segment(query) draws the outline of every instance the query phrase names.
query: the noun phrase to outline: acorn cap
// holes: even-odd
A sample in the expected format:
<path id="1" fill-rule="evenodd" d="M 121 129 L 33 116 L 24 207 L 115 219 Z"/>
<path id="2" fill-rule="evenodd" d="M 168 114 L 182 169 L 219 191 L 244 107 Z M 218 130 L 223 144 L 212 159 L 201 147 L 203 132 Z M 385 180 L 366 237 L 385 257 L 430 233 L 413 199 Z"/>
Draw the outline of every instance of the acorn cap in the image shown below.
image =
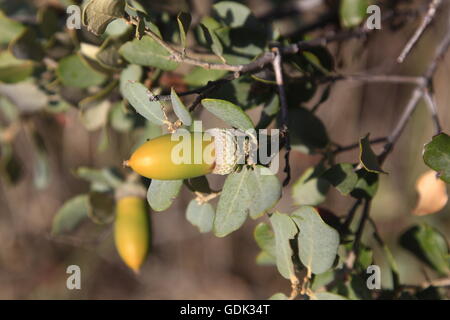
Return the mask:
<path id="1" fill-rule="evenodd" d="M 235 136 L 228 130 L 224 129 L 215 128 L 208 130 L 209 134 L 214 137 L 215 157 L 215 166 L 212 173 L 222 175 L 226 175 L 231 173 L 235 168 L 238 160 L 237 153 L 237 144 Z"/>

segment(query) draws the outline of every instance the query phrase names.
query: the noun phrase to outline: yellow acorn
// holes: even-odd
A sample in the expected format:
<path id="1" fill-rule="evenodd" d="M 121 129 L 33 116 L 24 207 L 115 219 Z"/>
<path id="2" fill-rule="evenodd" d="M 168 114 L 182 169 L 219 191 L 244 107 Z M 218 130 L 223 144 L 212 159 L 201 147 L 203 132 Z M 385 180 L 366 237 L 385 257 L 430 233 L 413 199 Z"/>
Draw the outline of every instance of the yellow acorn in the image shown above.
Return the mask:
<path id="1" fill-rule="evenodd" d="M 141 266 L 145 260 L 149 251 L 150 239 L 150 221 L 146 206 L 146 201 L 142 197 L 136 196 L 126 196 L 117 200 L 116 211 L 116 218 L 114 224 L 114 233 L 115 245 L 118 252 L 123 261 L 135 272 L 138 273 Z"/>
<path id="2" fill-rule="evenodd" d="M 159 180 L 173 180 L 193 178 L 211 173 L 224 175 L 232 172 L 236 165 L 237 160 L 236 153 L 236 142 L 234 136 L 226 130 L 217 129 L 213 129 L 208 133 L 194 133 L 184 132 L 184 134 L 176 133 L 163 135 L 147 142 L 140 146 L 124 164 L 130 167 L 137 173 L 147 178 Z"/>

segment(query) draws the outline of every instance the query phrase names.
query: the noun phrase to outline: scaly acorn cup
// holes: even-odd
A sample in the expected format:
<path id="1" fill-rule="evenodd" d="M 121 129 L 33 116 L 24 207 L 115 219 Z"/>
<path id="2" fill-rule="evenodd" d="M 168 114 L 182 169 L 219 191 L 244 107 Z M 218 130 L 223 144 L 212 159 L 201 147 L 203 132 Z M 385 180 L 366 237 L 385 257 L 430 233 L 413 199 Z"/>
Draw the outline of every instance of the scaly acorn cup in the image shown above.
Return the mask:
<path id="1" fill-rule="evenodd" d="M 134 171 L 142 176 L 152 179 L 161 180 L 175 180 L 192 178 L 205 175 L 211 173 L 224 175 L 232 172 L 236 166 L 237 160 L 236 152 L 237 148 L 235 137 L 229 131 L 222 129 L 212 129 L 205 133 L 198 132 L 196 133 L 184 132 L 184 134 L 177 133 L 167 134 L 148 141 L 139 147 L 132 155 L 129 160 L 124 162 L 124 165 L 131 167 Z"/>
<path id="2" fill-rule="evenodd" d="M 116 211 L 116 216 L 114 224 L 114 233 L 115 245 L 118 252 L 123 261 L 137 274 L 140 268 L 145 260 L 148 254 L 150 242 L 150 219 L 147 211 L 146 202 L 144 198 L 137 196 L 126 196 L 117 200 Z"/>

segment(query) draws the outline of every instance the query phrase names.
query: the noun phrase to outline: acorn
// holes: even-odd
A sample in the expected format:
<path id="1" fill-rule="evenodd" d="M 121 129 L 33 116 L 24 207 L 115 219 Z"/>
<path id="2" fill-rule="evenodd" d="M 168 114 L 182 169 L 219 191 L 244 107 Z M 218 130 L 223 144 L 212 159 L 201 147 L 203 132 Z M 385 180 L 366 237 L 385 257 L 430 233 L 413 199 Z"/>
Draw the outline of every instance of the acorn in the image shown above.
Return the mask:
<path id="1" fill-rule="evenodd" d="M 227 130 L 223 129 L 211 129 L 206 132 L 190 132 L 184 136 L 176 132 L 171 134 L 167 134 L 148 141 L 139 147 L 124 164 L 140 175 L 151 179 L 162 180 L 170 180 L 187 179 L 202 176 L 210 173 L 224 175 L 231 173 L 235 168 L 238 161 L 237 152 L 237 143 L 234 135 Z"/>
<path id="2" fill-rule="evenodd" d="M 136 273 L 138 273 L 148 254 L 150 243 L 150 218 L 147 209 L 147 205 L 145 199 L 139 196 L 126 196 L 117 200 L 116 209 L 116 216 L 114 224 L 114 235 L 115 245 L 118 252 L 123 261 Z"/>

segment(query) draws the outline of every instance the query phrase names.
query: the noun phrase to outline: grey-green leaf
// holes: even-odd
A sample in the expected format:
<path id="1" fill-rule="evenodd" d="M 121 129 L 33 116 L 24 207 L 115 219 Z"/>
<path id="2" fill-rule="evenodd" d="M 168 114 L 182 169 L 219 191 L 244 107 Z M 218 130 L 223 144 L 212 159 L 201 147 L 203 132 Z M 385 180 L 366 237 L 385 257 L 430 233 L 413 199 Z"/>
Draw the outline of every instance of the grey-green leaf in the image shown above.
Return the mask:
<path id="1" fill-rule="evenodd" d="M 336 165 L 335 165 L 326 171 L 322 176 L 325 179 L 331 183 L 340 193 L 344 195 L 348 195 L 354 188 L 358 180 L 358 176 L 356 173 L 353 165 L 349 163 L 341 163 Z"/>
<path id="2" fill-rule="evenodd" d="M 149 188 L 147 194 L 147 198 L 148 202 L 153 210 L 158 211 L 162 211 L 166 210 L 171 206 L 173 201 L 178 195 L 184 180 L 152 180 Z"/>
<path id="3" fill-rule="evenodd" d="M 219 38 L 214 31 L 203 24 L 199 24 L 203 32 L 204 37 L 207 43 L 210 47 L 214 54 L 218 56 L 222 61 L 225 61 L 225 58 L 223 56 L 223 47 L 221 42 Z"/>
<path id="4" fill-rule="evenodd" d="M 177 17 L 177 20 L 179 28 L 181 45 L 183 49 L 184 51 L 186 47 L 186 35 L 190 25 L 191 21 L 191 17 L 189 13 L 184 12 L 180 12 Z"/>
<path id="5" fill-rule="evenodd" d="M 211 231 L 213 227 L 215 212 L 213 206 L 209 203 L 199 204 L 194 198 L 189 204 L 186 211 L 186 217 L 189 222 L 193 225 L 197 227 L 201 233 L 206 233 Z"/>
<path id="6" fill-rule="evenodd" d="M 256 258 L 256 263 L 259 265 L 276 265 L 276 254 L 275 235 L 270 226 L 264 222 L 260 222 L 256 227 L 254 231 L 254 238 L 256 242 L 261 250 Z"/>
<path id="7" fill-rule="evenodd" d="M 119 52 L 128 62 L 144 66 L 149 66 L 157 68 L 164 70 L 174 70 L 179 64 L 175 61 L 171 60 L 171 56 L 169 52 L 150 37 L 145 35 L 140 40 L 136 39 L 132 41 L 126 43 L 120 48 Z"/>
<path id="8" fill-rule="evenodd" d="M 22 24 L 14 20 L 9 18 L 3 11 L 0 11 L 0 31 L 1 29 L 0 38 L 0 44 L 4 45 L 9 43 L 23 32 L 25 28 Z"/>
<path id="9" fill-rule="evenodd" d="M 134 119 L 133 114 L 126 109 L 123 101 L 119 101 L 114 104 L 111 108 L 110 115 L 109 119 L 111 127 L 115 130 L 121 132 L 126 132 L 130 131 L 133 127 L 134 123 Z"/>
<path id="10" fill-rule="evenodd" d="M 450 136 L 444 133 L 442 133 L 432 138 L 431 142 L 425 145 L 424 150 L 423 158 L 426 165 L 439 173 L 439 178 L 448 183 L 450 183 Z"/>
<path id="11" fill-rule="evenodd" d="M 359 156 L 361 165 L 369 172 L 376 173 L 385 173 L 382 169 L 379 162 L 378 158 L 373 151 L 370 144 L 369 138 L 369 134 L 367 134 L 364 138 L 360 139 L 359 146 L 360 144 L 360 152 Z"/>
<path id="12" fill-rule="evenodd" d="M 108 24 L 107 29 L 106 27 L 105 34 L 108 36 L 119 37 L 125 34 L 131 27 L 124 19 L 117 19 Z"/>
<path id="13" fill-rule="evenodd" d="M 0 84 L 0 95 L 8 99 L 15 107 L 19 112 L 26 113 L 35 112 L 42 109 L 49 104 L 49 99 L 48 95 L 43 92 L 34 82 L 30 81 L 23 81 L 18 83 L 12 84 Z M 16 93 L 20 92 L 20 94 Z"/>
<path id="14" fill-rule="evenodd" d="M 142 67 L 138 65 L 130 64 L 121 72 L 120 79 L 120 91 L 123 96 L 125 95 L 126 87 L 126 85 L 130 82 L 139 82 L 143 74 Z"/>
<path id="15" fill-rule="evenodd" d="M 276 258 L 277 269 L 281 275 L 285 278 L 289 280 L 293 279 L 295 276 L 294 265 L 292 259 L 293 251 L 290 245 L 290 240 L 294 239 L 295 235 L 297 234 L 298 230 L 294 222 L 291 217 L 283 213 L 275 212 L 270 218 L 271 223 L 275 234 Z"/>
<path id="16" fill-rule="evenodd" d="M 64 58 L 59 62 L 56 72 L 58 77 L 65 86 L 83 88 L 87 88 L 93 86 L 100 85 L 106 79 L 105 75 L 100 73 L 92 68 L 85 60 L 81 55 L 74 54 Z"/>
<path id="17" fill-rule="evenodd" d="M 317 274 L 325 272 L 332 267 L 336 257 L 339 244 L 339 235 L 337 231 L 325 223 L 321 218 L 319 214 L 313 207 L 303 206 L 298 209 L 292 214 L 292 218 L 297 225 L 300 231 L 298 237 L 298 243 L 299 257 L 304 266 L 310 269 L 312 273 Z"/>
<path id="18" fill-rule="evenodd" d="M 276 255 L 275 239 L 275 235 L 271 228 L 267 223 L 263 222 L 260 222 L 255 228 L 254 233 L 254 237 L 256 242 L 261 250 L 266 253 L 270 256 L 275 257 Z"/>
<path id="19" fill-rule="evenodd" d="M 231 126 L 238 129 L 243 130 L 253 129 L 254 125 L 249 117 L 241 108 L 234 104 L 230 102 L 224 100 L 216 99 L 203 99 L 201 103 L 207 110 Z"/>
<path id="20" fill-rule="evenodd" d="M 409 229 L 401 236 L 400 243 L 404 248 L 408 250 L 421 260 L 426 263 L 442 275 L 450 275 L 450 260 L 449 258 L 450 254 L 449 247 L 445 238 L 437 229 L 425 224 L 420 224 Z"/>
<path id="21" fill-rule="evenodd" d="M 358 179 L 356 184 L 354 188 L 351 192 L 352 196 L 358 199 L 364 198 L 367 199 L 373 198 L 378 190 L 379 180 L 378 174 L 370 172 L 363 168 L 355 172 L 357 173 Z"/>
<path id="22" fill-rule="evenodd" d="M 218 203 L 214 225 L 214 234 L 219 237 L 223 237 L 240 228 L 246 220 L 249 209 L 248 209 L 252 200 L 247 189 L 247 180 L 250 174 L 250 169 L 244 168 L 239 172 L 231 173 L 227 178 L 223 187 L 221 195 Z"/>
<path id="23" fill-rule="evenodd" d="M 87 3 L 83 9 L 82 18 L 83 23 L 87 28 L 90 31 L 97 35 L 103 34 L 105 31 L 109 23 L 118 18 L 123 17 L 125 10 L 125 0 L 92 0 Z"/>
<path id="24" fill-rule="evenodd" d="M 250 174 L 247 181 L 247 188 L 249 191 L 253 200 L 250 205 L 249 210 L 250 216 L 254 219 L 258 218 L 272 208 L 277 203 L 281 196 L 281 184 L 278 178 L 268 168 L 261 166 L 257 166 Z"/>
<path id="25" fill-rule="evenodd" d="M 199 67 L 194 67 L 189 73 L 185 75 L 184 80 L 188 85 L 193 86 L 202 86 L 208 83 L 208 81 L 214 81 L 219 79 L 226 75 L 227 71 L 222 70 L 206 69 Z"/>
<path id="26" fill-rule="evenodd" d="M 61 234 L 67 232 L 73 231 L 84 219 L 88 217 L 89 203 L 88 196 L 84 194 L 83 195 L 79 195 L 67 201 L 59 210 L 55 216 L 53 220 L 52 229 L 52 234 L 55 235 Z"/>
<path id="27" fill-rule="evenodd" d="M 6 51 L 0 53 L 0 82 L 9 83 L 15 83 L 23 81 L 31 75 L 34 67 L 32 62 L 27 60 L 22 60 L 15 58 L 12 54 Z"/>
<path id="28" fill-rule="evenodd" d="M 164 121 L 164 114 L 162 110 L 162 104 L 158 101 L 150 101 L 151 95 L 148 90 L 143 84 L 135 82 L 129 82 L 125 85 L 124 96 L 139 114 L 151 122 L 157 125 L 162 125 Z"/>
<path id="29" fill-rule="evenodd" d="M 324 169 L 321 166 L 308 168 L 298 180 L 294 184 L 291 190 L 292 196 L 296 205 L 310 205 L 315 206 L 321 204 L 325 199 L 327 193 L 329 189 L 329 182 L 320 176 L 323 170 Z"/>
<path id="30" fill-rule="evenodd" d="M 233 28 L 237 28 L 244 27 L 247 23 L 253 19 L 251 10 L 244 4 L 234 1 L 221 1 L 213 5 L 213 11 L 215 16 L 223 23 Z"/>
<path id="31" fill-rule="evenodd" d="M 109 112 L 111 107 L 111 104 L 109 100 L 105 100 L 96 104 L 91 104 L 87 106 L 83 106 L 80 112 L 80 117 L 83 124 L 85 128 L 89 131 L 94 131 L 99 129 L 103 127 L 107 123 L 108 117 Z"/>
<path id="32" fill-rule="evenodd" d="M 171 92 L 171 98 L 173 109 L 177 117 L 182 121 L 184 125 L 189 126 L 192 124 L 192 118 L 188 110 L 175 91 L 172 87 Z"/>
<path id="33" fill-rule="evenodd" d="M 95 185 L 101 185 L 105 189 L 113 189 L 119 187 L 123 183 L 123 179 L 115 172 L 109 168 L 96 169 L 87 167 L 80 167 L 76 169 L 75 174 L 76 176 L 89 182 Z"/>

